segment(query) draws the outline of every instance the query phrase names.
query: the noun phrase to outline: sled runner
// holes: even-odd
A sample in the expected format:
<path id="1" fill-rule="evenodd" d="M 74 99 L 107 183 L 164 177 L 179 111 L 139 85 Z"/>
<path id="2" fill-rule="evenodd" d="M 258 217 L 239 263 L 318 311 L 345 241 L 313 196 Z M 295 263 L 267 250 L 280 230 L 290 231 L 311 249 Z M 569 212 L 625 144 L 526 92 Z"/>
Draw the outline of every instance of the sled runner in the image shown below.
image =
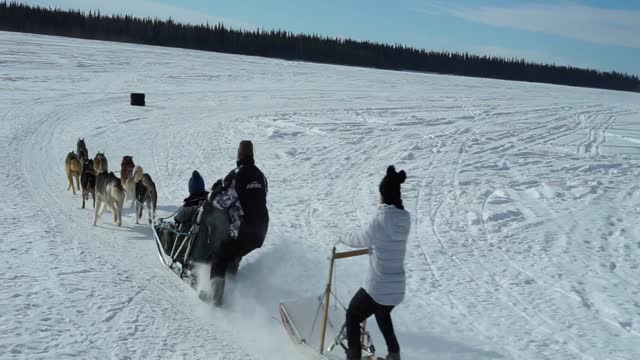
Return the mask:
<path id="1" fill-rule="evenodd" d="M 320 360 L 344 360 L 347 346 L 345 323 L 346 308 L 335 296 L 331 289 L 333 277 L 335 260 L 368 254 L 368 250 L 366 249 L 337 253 L 334 246 L 332 253 L 327 284 L 323 294 L 319 296 L 281 302 L 279 306 L 280 318 L 285 329 L 292 340 L 309 358 Z M 375 349 L 368 332 L 362 330 L 362 359 L 380 359 L 375 356 Z M 337 306 L 329 307 L 332 296 L 336 301 Z M 365 330 L 365 322 L 360 325 Z"/>

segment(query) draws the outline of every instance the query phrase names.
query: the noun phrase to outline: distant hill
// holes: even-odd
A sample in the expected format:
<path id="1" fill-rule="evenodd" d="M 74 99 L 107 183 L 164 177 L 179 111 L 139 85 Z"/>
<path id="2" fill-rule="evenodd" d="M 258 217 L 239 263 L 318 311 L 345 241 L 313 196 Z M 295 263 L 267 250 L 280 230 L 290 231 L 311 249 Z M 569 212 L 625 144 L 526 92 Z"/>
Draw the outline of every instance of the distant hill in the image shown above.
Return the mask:
<path id="1" fill-rule="evenodd" d="M 606 72 L 575 67 L 533 63 L 521 59 L 471 55 L 466 53 L 439 52 L 413 48 L 398 44 L 385 44 L 376 42 L 322 37 L 317 35 L 295 34 L 282 30 L 261 30 L 250 31 L 230 29 L 221 24 L 212 26 L 208 24 L 192 25 L 154 18 L 140 18 L 127 15 L 106 16 L 99 13 L 55 9 L 3 1 L 0 5 L 0 30 L 135 43 L 285 59 L 396 70 L 406 70 L 498 79 L 546 83 L 564 85 L 640 92 L 640 80 L 638 76 L 617 72 Z"/>

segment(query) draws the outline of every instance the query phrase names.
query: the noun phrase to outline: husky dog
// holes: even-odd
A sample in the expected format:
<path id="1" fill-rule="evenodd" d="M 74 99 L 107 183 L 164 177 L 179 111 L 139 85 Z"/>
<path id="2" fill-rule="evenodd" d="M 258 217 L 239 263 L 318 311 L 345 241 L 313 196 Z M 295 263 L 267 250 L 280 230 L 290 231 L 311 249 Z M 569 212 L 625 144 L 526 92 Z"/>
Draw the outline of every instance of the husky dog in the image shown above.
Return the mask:
<path id="1" fill-rule="evenodd" d="M 135 182 L 136 210 L 136 224 L 139 224 L 139 219 L 141 219 L 144 205 L 148 208 L 149 217 L 148 222 L 151 224 L 155 218 L 157 202 L 157 193 L 155 184 L 149 174 L 145 173 L 139 177 L 134 176 Z"/>
<path id="2" fill-rule="evenodd" d="M 137 197 L 136 190 L 136 183 L 140 182 L 143 178 L 144 172 L 141 166 L 136 165 L 133 172 L 133 176 L 128 178 L 127 183 L 125 188 L 130 195 L 132 200 L 131 207 L 133 208 L 135 205 Z"/>
<path id="3" fill-rule="evenodd" d="M 94 166 L 95 174 L 96 176 L 102 172 L 108 172 L 108 163 L 104 153 L 98 152 L 94 158 Z"/>
<path id="4" fill-rule="evenodd" d="M 88 195 L 91 194 L 93 201 L 93 206 L 95 209 L 95 199 L 96 195 L 95 193 L 96 181 L 96 177 L 94 173 L 94 167 L 92 158 L 84 161 L 83 170 L 80 178 L 82 187 L 82 208 L 85 208 L 85 201 L 88 200 Z"/>
<path id="5" fill-rule="evenodd" d="M 97 219 L 101 214 L 105 205 L 114 213 L 114 222 L 120 227 L 122 223 L 121 215 L 125 194 L 119 178 L 115 176 L 113 172 L 101 172 L 96 179 L 96 193 L 97 205 L 95 208 L 93 225 L 96 225 Z"/>
<path id="6" fill-rule="evenodd" d="M 131 207 L 135 206 L 136 194 L 136 185 L 133 181 L 133 172 L 136 166 L 133 162 L 133 156 L 127 155 L 122 157 L 122 162 L 120 165 L 120 180 L 122 180 L 122 186 L 125 192 L 127 200 L 131 200 Z"/>
<path id="7" fill-rule="evenodd" d="M 74 195 L 76 194 L 75 189 L 73 182 L 73 178 L 77 179 L 76 180 L 77 187 L 80 191 L 81 187 L 80 186 L 80 177 L 82 169 L 82 164 L 80 160 L 76 154 L 72 151 L 68 153 L 68 154 L 65 160 L 65 170 L 68 181 L 68 185 L 67 192 L 71 188 Z"/>
<path id="8" fill-rule="evenodd" d="M 84 164 L 85 160 L 89 159 L 88 152 L 87 148 L 84 141 L 84 138 L 78 138 L 76 153 L 80 159 L 81 163 Z"/>

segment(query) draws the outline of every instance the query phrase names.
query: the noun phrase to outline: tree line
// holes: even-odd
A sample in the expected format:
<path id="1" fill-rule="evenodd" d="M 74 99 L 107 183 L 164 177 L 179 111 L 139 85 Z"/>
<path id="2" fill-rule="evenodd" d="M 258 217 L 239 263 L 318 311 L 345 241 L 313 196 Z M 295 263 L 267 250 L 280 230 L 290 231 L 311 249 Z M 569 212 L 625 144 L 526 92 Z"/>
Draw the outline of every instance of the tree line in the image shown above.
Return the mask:
<path id="1" fill-rule="evenodd" d="M 614 71 L 606 72 L 590 69 L 528 62 L 523 59 L 483 56 L 443 51 L 429 51 L 397 44 L 386 44 L 377 42 L 325 37 L 317 35 L 297 34 L 282 30 L 241 30 L 225 27 L 222 23 L 193 25 L 175 22 L 171 18 L 164 20 L 149 17 L 141 18 L 128 15 L 103 15 L 99 12 L 84 12 L 76 10 L 64 10 L 4 1 L 0 3 L 0 30 L 32 33 L 173 47 L 294 60 L 395 70 L 403 70 L 544 83 L 640 92 L 640 80 L 637 76 Z"/>

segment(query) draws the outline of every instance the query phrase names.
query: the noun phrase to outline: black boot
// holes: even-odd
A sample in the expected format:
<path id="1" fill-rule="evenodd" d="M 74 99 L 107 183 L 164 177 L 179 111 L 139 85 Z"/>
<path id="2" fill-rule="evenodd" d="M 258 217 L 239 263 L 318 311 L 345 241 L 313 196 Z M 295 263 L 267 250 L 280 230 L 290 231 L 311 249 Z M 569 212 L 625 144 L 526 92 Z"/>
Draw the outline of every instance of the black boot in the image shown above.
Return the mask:
<path id="1" fill-rule="evenodd" d="M 203 301 L 203 302 L 210 303 L 213 301 L 213 296 L 212 292 L 203 290 L 200 290 L 198 294 L 199 299 Z"/>
<path id="2" fill-rule="evenodd" d="M 225 278 L 223 277 L 215 277 L 211 280 L 211 284 L 213 295 L 213 305 L 217 307 L 218 307 L 222 306 L 223 302 L 224 289 L 225 283 Z"/>

